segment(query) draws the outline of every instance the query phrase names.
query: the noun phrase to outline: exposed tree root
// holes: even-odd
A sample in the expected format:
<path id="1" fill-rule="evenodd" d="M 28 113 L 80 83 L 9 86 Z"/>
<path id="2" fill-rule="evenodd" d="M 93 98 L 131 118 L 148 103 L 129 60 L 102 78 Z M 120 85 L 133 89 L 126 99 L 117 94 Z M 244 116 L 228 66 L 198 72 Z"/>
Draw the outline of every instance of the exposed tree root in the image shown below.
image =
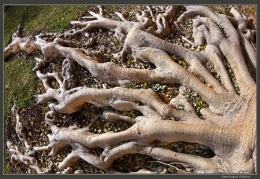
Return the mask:
<path id="1" fill-rule="evenodd" d="M 44 34 L 39 34 L 33 41 L 30 37 L 21 38 L 16 31 L 12 43 L 5 48 L 4 53 L 5 58 L 21 50 L 31 53 L 38 50 L 43 54 L 43 59 L 36 58 L 37 63 L 34 69 L 38 78 L 42 81 L 45 92 L 36 96 L 38 104 L 48 104 L 50 111 L 45 114 L 45 121 L 49 126 L 52 132 L 48 136 L 49 144 L 45 146 L 32 146 L 26 141 L 27 136 L 20 121 L 18 110 L 14 107 L 14 114 L 17 120 L 16 132 L 20 140 L 26 147 L 29 153 L 48 151 L 50 156 L 55 156 L 64 146 L 71 146 L 72 150 L 58 165 L 59 169 L 64 170 L 63 173 L 82 173 L 81 169 L 75 171 L 71 168 L 77 161 L 82 159 L 92 165 L 109 173 L 121 173 L 112 167 L 115 160 L 128 154 L 141 154 L 150 156 L 163 165 L 171 165 L 167 162 L 174 162 L 193 169 L 195 173 L 256 173 L 256 82 L 252 77 L 256 72 L 256 50 L 253 44 L 255 32 L 247 29 L 249 20 L 232 7 L 231 12 L 234 17 L 219 14 L 204 6 L 187 6 L 185 12 L 177 18 L 175 25 L 177 29 L 181 28 L 177 25 L 187 18 L 193 18 L 193 46 L 207 46 L 202 51 L 196 52 L 176 44 L 170 43 L 161 38 L 171 33 L 168 19 L 173 18 L 177 7 L 169 6 L 162 8 L 166 12 L 158 14 L 154 23 L 149 18 L 144 11 L 136 14 L 137 22 L 128 21 L 121 13 L 116 12 L 121 21 L 112 20 L 105 17 L 103 8 L 99 6 L 99 14 L 89 11 L 91 16 L 82 19 L 96 19 L 87 21 L 71 21 L 72 26 L 81 28 L 68 31 L 60 35 Z M 104 28 L 114 32 L 114 36 L 125 43 L 120 58 L 121 63 L 125 62 L 129 53 L 139 62 L 155 65 L 154 69 L 142 69 L 126 68 L 113 62 L 103 62 L 102 55 L 83 48 L 76 48 L 73 43 L 64 38 L 83 35 L 91 28 Z M 103 113 L 96 116 L 87 127 L 81 128 L 75 125 L 68 127 L 59 127 L 55 124 L 59 117 L 58 113 L 74 113 L 80 111 L 85 103 L 91 103 L 98 107 L 104 108 Z M 180 86 L 178 93 L 166 104 L 153 89 L 131 89 L 120 86 L 134 82 L 143 83 L 148 81 Z M 208 147 L 214 152 L 215 156 L 210 158 L 175 152 L 166 147 L 158 145 L 158 142 L 172 143 L 182 141 L 201 144 Z M 76 63 L 87 70 L 96 78 L 110 85 L 109 89 L 97 89 L 84 86 L 79 86 L 76 74 Z M 34 156 L 21 153 L 9 140 L 7 146 L 13 160 L 20 162 L 38 173 L 47 173 L 51 170 L 39 167 Z M 98 121 L 103 119 L 113 122 L 120 120 L 132 123 L 131 128 L 118 132 L 111 131 L 101 134 L 92 133 L 91 127 Z M 201 116 L 199 116 L 187 95 L 187 89 L 194 91 L 207 103 L 208 107 L 200 110 Z M 40 71 L 45 65 L 55 59 L 63 60 L 62 72 L 44 73 Z M 225 60 L 227 60 L 234 72 L 235 78 L 240 91 L 236 89 L 230 76 L 225 66 Z M 123 112 L 128 111 L 139 111 L 142 115 L 130 117 L 116 112 L 114 110 Z M 172 59 L 173 55 L 183 59 L 188 63 L 186 68 L 178 64 Z M 166 168 L 158 168 L 154 171 L 140 170 L 136 173 L 166 173 Z M 215 78 L 207 67 L 207 63 L 211 63 L 220 79 Z M 98 147 L 102 150 L 100 156 L 92 151 Z M 56 81 L 59 87 L 52 87 L 51 80 Z M 147 6 L 150 16 L 154 17 L 151 7 Z M 53 37 L 52 42 L 44 39 L 49 35 Z"/>

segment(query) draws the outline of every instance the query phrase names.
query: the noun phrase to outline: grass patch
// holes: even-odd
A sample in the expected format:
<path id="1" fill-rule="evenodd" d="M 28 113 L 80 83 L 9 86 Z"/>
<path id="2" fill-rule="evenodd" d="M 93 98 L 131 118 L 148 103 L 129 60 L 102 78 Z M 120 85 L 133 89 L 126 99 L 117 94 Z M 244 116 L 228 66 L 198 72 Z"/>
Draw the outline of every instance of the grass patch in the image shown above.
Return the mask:
<path id="1" fill-rule="evenodd" d="M 33 96 L 35 92 L 37 85 L 37 80 L 36 80 L 34 72 L 32 70 L 33 66 L 34 65 L 27 60 L 22 58 L 16 58 L 14 59 L 4 63 L 4 114 L 5 116 L 11 112 L 11 108 L 13 104 L 13 102 L 15 102 L 19 108 L 26 108 L 30 103 L 34 101 L 34 97 Z"/>
<path id="2" fill-rule="evenodd" d="M 53 6 L 45 5 L 38 6 L 32 5 L 34 6 L 12 6 L 7 9 L 4 14 L 4 46 L 7 46 L 11 41 L 11 37 L 17 28 L 19 24 L 22 24 L 26 32 L 26 36 L 43 30 L 47 32 L 56 32 L 60 33 L 69 26 L 69 21 L 77 19 L 84 14 L 87 10 L 87 6 L 74 6 L 52 5 Z"/>
<path id="3" fill-rule="evenodd" d="M 4 174 L 11 174 L 12 171 L 11 166 L 9 162 L 6 162 L 5 163 L 4 168 Z M 4 156 L 5 160 L 6 161 L 7 158 L 9 158 L 8 154 L 6 153 L 8 152 L 4 152 Z"/>
<path id="4" fill-rule="evenodd" d="M 6 46 L 11 42 L 11 38 L 12 34 L 16 31 L 18 26 L 22 21 L 22 15 L 24 11 L 27 8 L 24 6 L 14 6 L 16 7 L 12 7 L 7 10 L 6 11 L 4 14 L 4 46 Z"/>
<path id="5" fill-rule="evenodd" d="M 78 19 L 83 14 L 86 12 L 87 8 L 86 6 L 66 6 L 59 5 L 55 6 L 28 6 L 24 12 L 24 15 L 23 20 L 25 23 L 25 28 L 28 32 L 30 34 L 34 33 L 34 32 L 43 30 L 49 32 L 56 32 L 60 33 L 65 29 L 68 27 L 70 21 Z"/>

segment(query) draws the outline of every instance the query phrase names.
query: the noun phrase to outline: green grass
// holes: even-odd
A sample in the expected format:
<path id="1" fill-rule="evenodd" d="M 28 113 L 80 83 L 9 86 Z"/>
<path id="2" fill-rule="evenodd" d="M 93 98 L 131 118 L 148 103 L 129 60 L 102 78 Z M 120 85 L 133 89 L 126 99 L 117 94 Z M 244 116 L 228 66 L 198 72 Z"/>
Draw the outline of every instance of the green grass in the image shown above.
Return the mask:
<path id="1" fill-rule="evenodd" d="M 16 30 L 20 22 L 21 24 L 22 20 L 22 15 L 25 9 L 25 7 L 23 6 L 18 6 L 16 7 L 12 7 L 7 10 L 4 14 L 4 46 L 11 42 L 11 37 L 12 35 Z"/>
<path id="2" fill-rule="evenodd" d="M 4 170 L 4 174 L 11 174 L 11 168 L 10 163 L 6 162 L 5 161 Z M 6 159 L 8 156 L 7 152 L 4 152 L 4 158 Z"/>
<path id="3" fill-rule="evenodd" d="M 10 110 L 13 104 L 13 102 L 15 102 L 19 108 L 26 108 L 34 99 L 33 95 L 34 95 L 37 86 L 37 82 L 33 71 L 32 72 L 33 65 L 32 63 L 25 59 L 21 58 L 17 58 L 10 61 L 4 63 L 4 114 L 5 116 L 10 113 Z"/>
<path id="4" fill-rule="evenodd" d="M 28 6 L 25 11 L 23 21 L 27 22 L 25 26 L 29 33 L 30 34 L 36 31 L 40 30 L 44 30 L 48 32 L 61 32 L 66 28 L 68 27 L 70 21 L 78 18 L 84 14 L 88 7 L 84 6 Z"/>
<path id="5" fill-rule="evenodd" d="M 87 12 L 87 6 L 63 6 L 61 5 L 45 6 L 13 6 L 6 10 L 4 14 L 4 46 L 11 42 L 11 37 L 13 33 L 17 28 L 19 24 L 22 24 L 26 31 L 27 35 L 36 33 L 43 30 L 47 32 L 61 32 L 68 27 L 70 21 L 78 19 L 81 16 Z"/>

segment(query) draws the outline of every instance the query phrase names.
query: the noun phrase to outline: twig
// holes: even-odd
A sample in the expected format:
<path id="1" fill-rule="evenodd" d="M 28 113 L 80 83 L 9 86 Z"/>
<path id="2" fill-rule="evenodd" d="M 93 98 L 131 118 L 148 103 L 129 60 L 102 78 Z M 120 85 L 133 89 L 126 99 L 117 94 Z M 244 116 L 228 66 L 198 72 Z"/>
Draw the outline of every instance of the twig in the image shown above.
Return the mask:
<path id="1" fill-rule="evenodd" d="M 182 170 L 172 165 L 171 164 L 173 163 L 168 163 L 170 164 L 160 161 L 147 161 L 150 162 L 158 163 L 174 168 L 178 173 L 182 173 Z"/>
<path id="2" fill-rule="evenodd" d="M 187 39 L 186 37 L 182 36 L 183 41 L 184 40 L 193 46 L 194 46 L 194 43 Z"/>

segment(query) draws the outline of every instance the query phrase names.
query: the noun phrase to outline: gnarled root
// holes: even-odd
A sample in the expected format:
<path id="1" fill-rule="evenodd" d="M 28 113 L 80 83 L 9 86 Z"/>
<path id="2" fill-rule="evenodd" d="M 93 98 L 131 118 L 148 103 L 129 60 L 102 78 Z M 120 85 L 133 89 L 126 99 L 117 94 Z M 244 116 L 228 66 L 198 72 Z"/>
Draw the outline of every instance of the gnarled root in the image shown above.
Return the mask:
<path id="1" fill-rule="evenodd" d="M 197 173 L 254 173 L 256 169 L 256 83 L 252 76 L 256 71 L 256 53 L 251 41 L 254 41 L 254 32 L 247 29 L 249 20 L 234 9 L 230 9 L 234 17 L 219 14 L 204 6 L 187 6 L 185 11 L 175 22 L 176 28 L 184 19 L 196 17 L 193 21 L 193 40 L 188 40 L 195 46 L 206 46 L 199 51 L 194 51 L 161 39 L 170 33 L 169 20 L 175 12 L 176 8 L 172 6 L 163 7 L 163 13 L 158 14 L 155 21 L 156 27 L 148 17 L 145 11 L 136 14 L 137 22 L 128 21 L 121 13 L 116 12 L 121 21 L 112 20 L 105 17 L 102 6 L 99 6 L 99 14 L 89 11 L 92 21 L 71 21 L 72 25 L 82 28 L 78 30 L 74 29 L 60 34 L 39 34 L 34 41 L 30 38 L 20 38 L 19 33 L 14 34 L 14 40 L 4 51 L 6 57 L 22 49 L 30 53 L 39 49 L 42 53 L 43 59 L 36 58 L 37 63 L 34 69 L 38 78 L 42 81 L 45 91 L 44 93 L 36 95 L 38 104 L 48 104 L 50 111 L 45 114 L 45 122 L 50 128 L 51 132 L 48 136 L 49 143 L 43 146 L 32 146 L 28 143 L 26 134 L 19 115 L 19 111 L 15 106 L 12 111 L 16 117 L 16 132 L 20 141 L 25 145 L 27 153 L 23 154 L 17 147 L 8 141 L 7 147 L 13 161 L 18 161 L 38 173 L 47 173 L 52 170 L 40 167 L 35 158 L 35 153 L 45 151 L 49 152 L 49 156 L 54 156 L 66 146 L 70 146 L 71 150 L 58 166 L 62 173 L 83 173 L 82 169 L 74 171 L 73 166 L 78 160 L 83 160 L 90 164 L 107 172 L 120 173 L 113 168 L 113 164 L 117 159 L 129 154 L 140 154 L 152 157 L 157 162 L 166 166 L 171 166 L 173 162 L 192 169 Z M 92 28 L 104 28 L 115 32 L 114 36 L 119 40 L 124 41 L 124 46 L 121 55 L 121 62 L 103 62 L 102 55 L 83 48 L 76 48 L 73 43 L 62 38 L 82 35 Z M 67 127 L 58 127 L 57 122 L 60 117 L 58 113 L 71 114 L 82 110 L 85 103 L 90 103 L 98 107 L 103 108 L 100 113 L 93 117 L 88 126 L 81 128 L 75 125 Z M 172 151 L 170 143 L 181 141 L 200 144 L 211 150 L 215 154 L 209 158 Z M 154 89 L 132 89 L 122 86 L 133 83 L 147 84 L 147 82 L 171 85 L 178 85 L 176 92 L 166 103 Z M 78 80 L 75 74 L 77 64 L 84 68 L 97 79 L 107 84 L 107 88 L 99 89 L 83 86 L 78 86 Z M 101 121 L 116 122 L 119 120 L 127 122 L 132 126 L 118 132 L 108 131 L 104 133 L 96 133 L 92 130 L 96 123 Z M 135 58 L 135 62 L 152 65 L 151 69 L 137 69 L 120 66 L 129 54 Z M 61 73 L 45 73 L 40 70 L 47 64 L 55 59 L 63 60 Z M 206 105 L 199 111 L 190 95 L 191 90 Z M 146 173 L 166 173 L 166 168 L 158 168 L 153 171 L 143 169 L 135 172 Z M 182 60 L 187 65 L 181 65 L 175 61 L 176 57 Z M 133 110 L 137 115 L 127 116 L 123 114 Z M 53 79 L 58 83 L 58 88 L 51 85 Z M 155 17 L 150 7 L 147 8 L 151 16 Z M 94 152 L 99 148 L 99 153 Z M 81 19 L 89 19 L 88 16 Z M 51 40 L 45 40 L 50 36 Z M 247 62 L 250 62 L 248 70 Z"/>

